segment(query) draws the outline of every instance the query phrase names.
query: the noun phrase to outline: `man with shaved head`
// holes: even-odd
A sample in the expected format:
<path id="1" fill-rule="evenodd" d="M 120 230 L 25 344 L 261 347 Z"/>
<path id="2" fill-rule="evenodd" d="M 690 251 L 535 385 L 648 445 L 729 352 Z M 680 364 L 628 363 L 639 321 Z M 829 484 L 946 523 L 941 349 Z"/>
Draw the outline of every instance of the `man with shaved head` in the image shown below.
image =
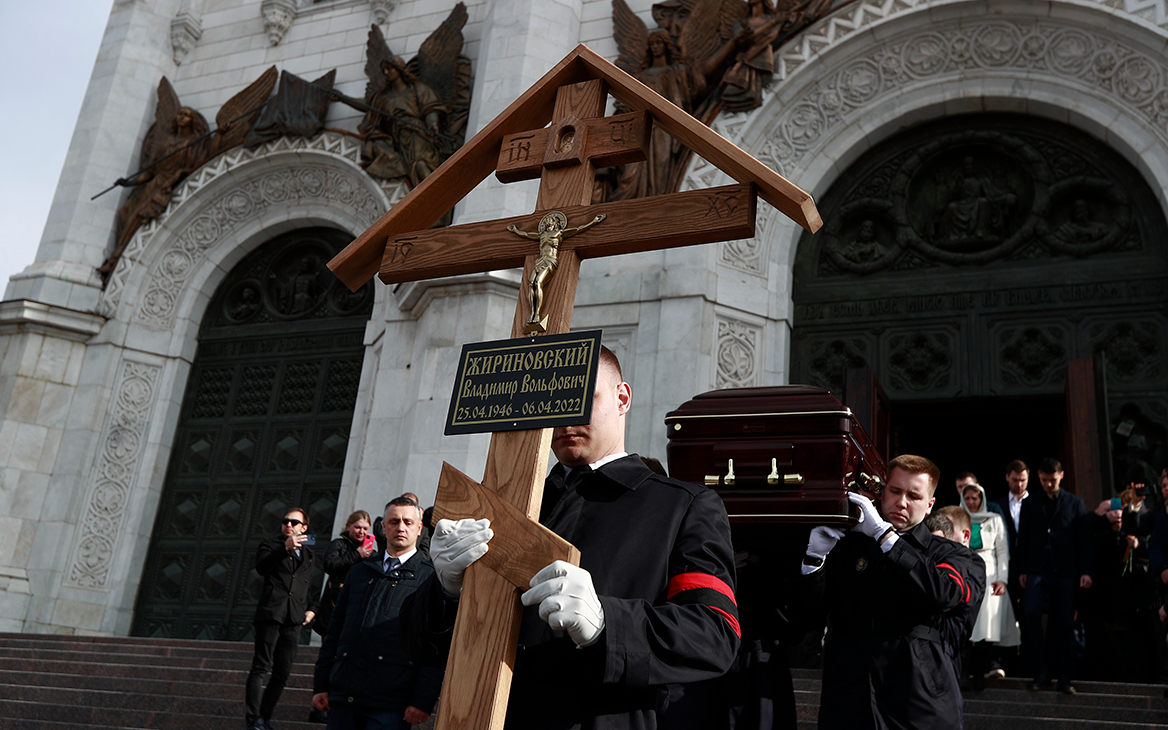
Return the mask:
<path id="1" fill-rule="evenodd" d="M 654 473 L 637 455 L 625 452 L 625 419 L 632 402 L 631 386 L 623 380 L 616 356 L 602 348 L 590 424 L 553 428 L 551 448 L 557 460 L 545 483 L 540 522 L 581 549 L 580 568 L 557 560 L 535 574 L 521 600 L 525 606 L 505 728 L 615 730 L 656 727 L 656 714 L 666 684 L 693 682 L 724 675 L 736 655 L 740 636 L 734 592 L 734 561 L 726 510 L 716 492 Z M 410 641 L 418 660 L 446 655 L 466 568 L 490 549 L 491 530 L 487 520 L 438 521 L 430 549 L 437 576 L 402 611 L 411 613 Z"/>

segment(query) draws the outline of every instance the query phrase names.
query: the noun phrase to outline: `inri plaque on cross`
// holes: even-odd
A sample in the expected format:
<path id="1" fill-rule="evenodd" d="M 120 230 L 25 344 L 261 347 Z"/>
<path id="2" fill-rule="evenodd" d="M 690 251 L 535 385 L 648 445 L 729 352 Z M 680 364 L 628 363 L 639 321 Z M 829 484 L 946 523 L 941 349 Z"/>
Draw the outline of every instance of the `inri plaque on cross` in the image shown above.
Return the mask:
<path id="1" fill-rule="evenodd" d="M 569 328 L 581 259 L 754 236 L 756 194 L 809 230 L 819 229 L 820 219 L 810 196 L 584 46 L 580 46 L 329 264 L 331 269 L 353 290 L 369 279 L 380 262 L 380 279 L 392 283 L 524 266 L 523 286 L 513 322 L 512 337 L 529 332 L 565 333 Z M 467 569 L 438 717 L 438 729 L 487 730 L 503 726 L 522 610 L 518 597 L 536 571 L 559 558 L 579 565 L 579 551 L 537 523 L 552 429 L 505 431 L 493 435 L 481 485 L 444 463 L 435 508 L 435 518 L 490 517 L 495 535 L 488 555 Z M 640 160 L 654 122 L 736 180 L 736 185 L 616 203 L 590 205 L 596 167 Z M 427 229 L 492 171 L 504 182 L 540 177 L 536 211 L 531 215 L 437 229 Z M 603 114 L 609 92 L 634 112 L 605 118 Z"/>

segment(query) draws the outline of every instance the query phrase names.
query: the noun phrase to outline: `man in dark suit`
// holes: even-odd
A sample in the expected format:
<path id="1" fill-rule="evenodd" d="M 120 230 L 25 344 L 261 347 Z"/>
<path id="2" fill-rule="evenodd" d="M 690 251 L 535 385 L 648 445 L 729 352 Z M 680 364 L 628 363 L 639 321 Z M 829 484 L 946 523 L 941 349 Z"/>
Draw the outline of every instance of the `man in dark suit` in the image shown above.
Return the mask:
<path id="1" fill-rule="evenodd" d="M 246 686 L 246 725 L 249 730 L 272 730 L 269 722 L 289 675 L 296 656 L 301 628 L 311 622 L 315 616 L 316 598 L 310 588 L 313 575 L 313 551 L 306 545 L 308 522 L 307 512 L 300 508 L 290 508 L 281 523 L 281 536 L 265 539 L 257 549 L 255 569 L 265 579 L 254 619 L 255 651 Z M 264 690 L 264 678 L 270 671 L 271 676 Z"/>
<path id="2" fill-rule="evenodd" d="M 434 573 L 432 562 L 418 548 L 423 512 L 411 495 L 403 495 L 387 503 L 383 521 L 387 545 L 385 551 L 353 566 L 338 599 L 335 613 L 326 633 L 315 666 L 313 707 L 329 711 L 328 728 L 343 730 L 354 728 L 393 730 L 426 723 L 438 697 L 443 675 L 441 668 L 411 663 L 399 635 L 399 614 L 403 601 Z"/>
<path id="3" fill-rule="evenodd" d="M 1081 498 L 1060 488 L 1064 474 L 1060 461 L 1046 458 L 1037 469 L 1044 493 L 1031 495 L 1022 505 L 1018 539 L 1019 583 L 1025 591 L 1023 599 L 1023 658 L 1034 679 L 1027 687 L 1033 690 L 1041 688 L 1049 678 L 1049 668 L 1058 668 L 1058 690 L 1073 695 L 1075 690 L 1071 683 L 1075 671 L 1076 657 L 1073 619 L 1076 607 L 1076 590 L 1091 588 L 1088 514 Z M 1048 631 L 1054 634 L 1050 643 L 1055 654 L 1048 663 L 1045 655 L 1041 619 L 1049 605 Z"/>
<path id="4" fill-rule="evenodd" d="M 1005 478 L 1008 485 L 1008 494 L 990 503 L 997 505 L 1002 512 L 1007 531 L 1009 554 L 1009 574 L 1007 584 L 1007 590 L 1016 616 L 1020 616 L 1022 593 L 1018 580 L 1017 554 L 1018 550 L 1018 531 L 1022 503 L 1028 496 L 1028 483 L 1029 473 L 1027 465 L 1022 460 L 1014 460 L 1007 464 Z"/>

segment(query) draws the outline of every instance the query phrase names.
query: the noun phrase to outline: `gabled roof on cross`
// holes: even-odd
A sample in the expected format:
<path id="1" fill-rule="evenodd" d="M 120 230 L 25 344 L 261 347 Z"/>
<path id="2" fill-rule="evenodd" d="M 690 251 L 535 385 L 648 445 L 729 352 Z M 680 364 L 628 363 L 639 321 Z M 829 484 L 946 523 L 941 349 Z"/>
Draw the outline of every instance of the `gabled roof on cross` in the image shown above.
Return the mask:
<path id="1" fill-rule="evenodd" d="M 628 74 L 581 44 L 377 221 L 327 264 L 344 284 L 355 292 L 379 271 L 388 238 L 427 229 L 495 170 L 503 139 L 507 135 L 545 126 L 551 121 L 557 92 L 563 86 L 596 79 L 606 82 L 609 93 L 634 111 L 651 111 L 655 123 L 680 142 L 740 183 L 753 183 L 762 198 L 808 231 L 815 232 L 823 224 L 811 196 Z"/>

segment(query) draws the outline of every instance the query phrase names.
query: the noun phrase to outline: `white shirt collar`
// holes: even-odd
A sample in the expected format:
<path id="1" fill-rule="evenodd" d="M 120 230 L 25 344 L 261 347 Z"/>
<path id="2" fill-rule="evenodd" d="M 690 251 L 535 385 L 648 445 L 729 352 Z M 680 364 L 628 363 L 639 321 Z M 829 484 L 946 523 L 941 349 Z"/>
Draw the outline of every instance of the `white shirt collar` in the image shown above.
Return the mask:
<path id="1" fill-rule="evenodd" d="M 414 548 L 401 555 L 396 557 L 400 564 L 403 564 L 409 560 L 417 551 L 416 545 Z M 383 556 L 383 568 L 392 560 L 396 558 L 393 556 L 386 550 Z"/>
<path id="2" fill-rule="evenodd" d="M 1024 494 L 1020 497 L 1017 497 L 1013 492 L 1009 492 L 1009 498 L 1010 502 L 1020 502 L 1028 496 L 1028 492 Z"/>

